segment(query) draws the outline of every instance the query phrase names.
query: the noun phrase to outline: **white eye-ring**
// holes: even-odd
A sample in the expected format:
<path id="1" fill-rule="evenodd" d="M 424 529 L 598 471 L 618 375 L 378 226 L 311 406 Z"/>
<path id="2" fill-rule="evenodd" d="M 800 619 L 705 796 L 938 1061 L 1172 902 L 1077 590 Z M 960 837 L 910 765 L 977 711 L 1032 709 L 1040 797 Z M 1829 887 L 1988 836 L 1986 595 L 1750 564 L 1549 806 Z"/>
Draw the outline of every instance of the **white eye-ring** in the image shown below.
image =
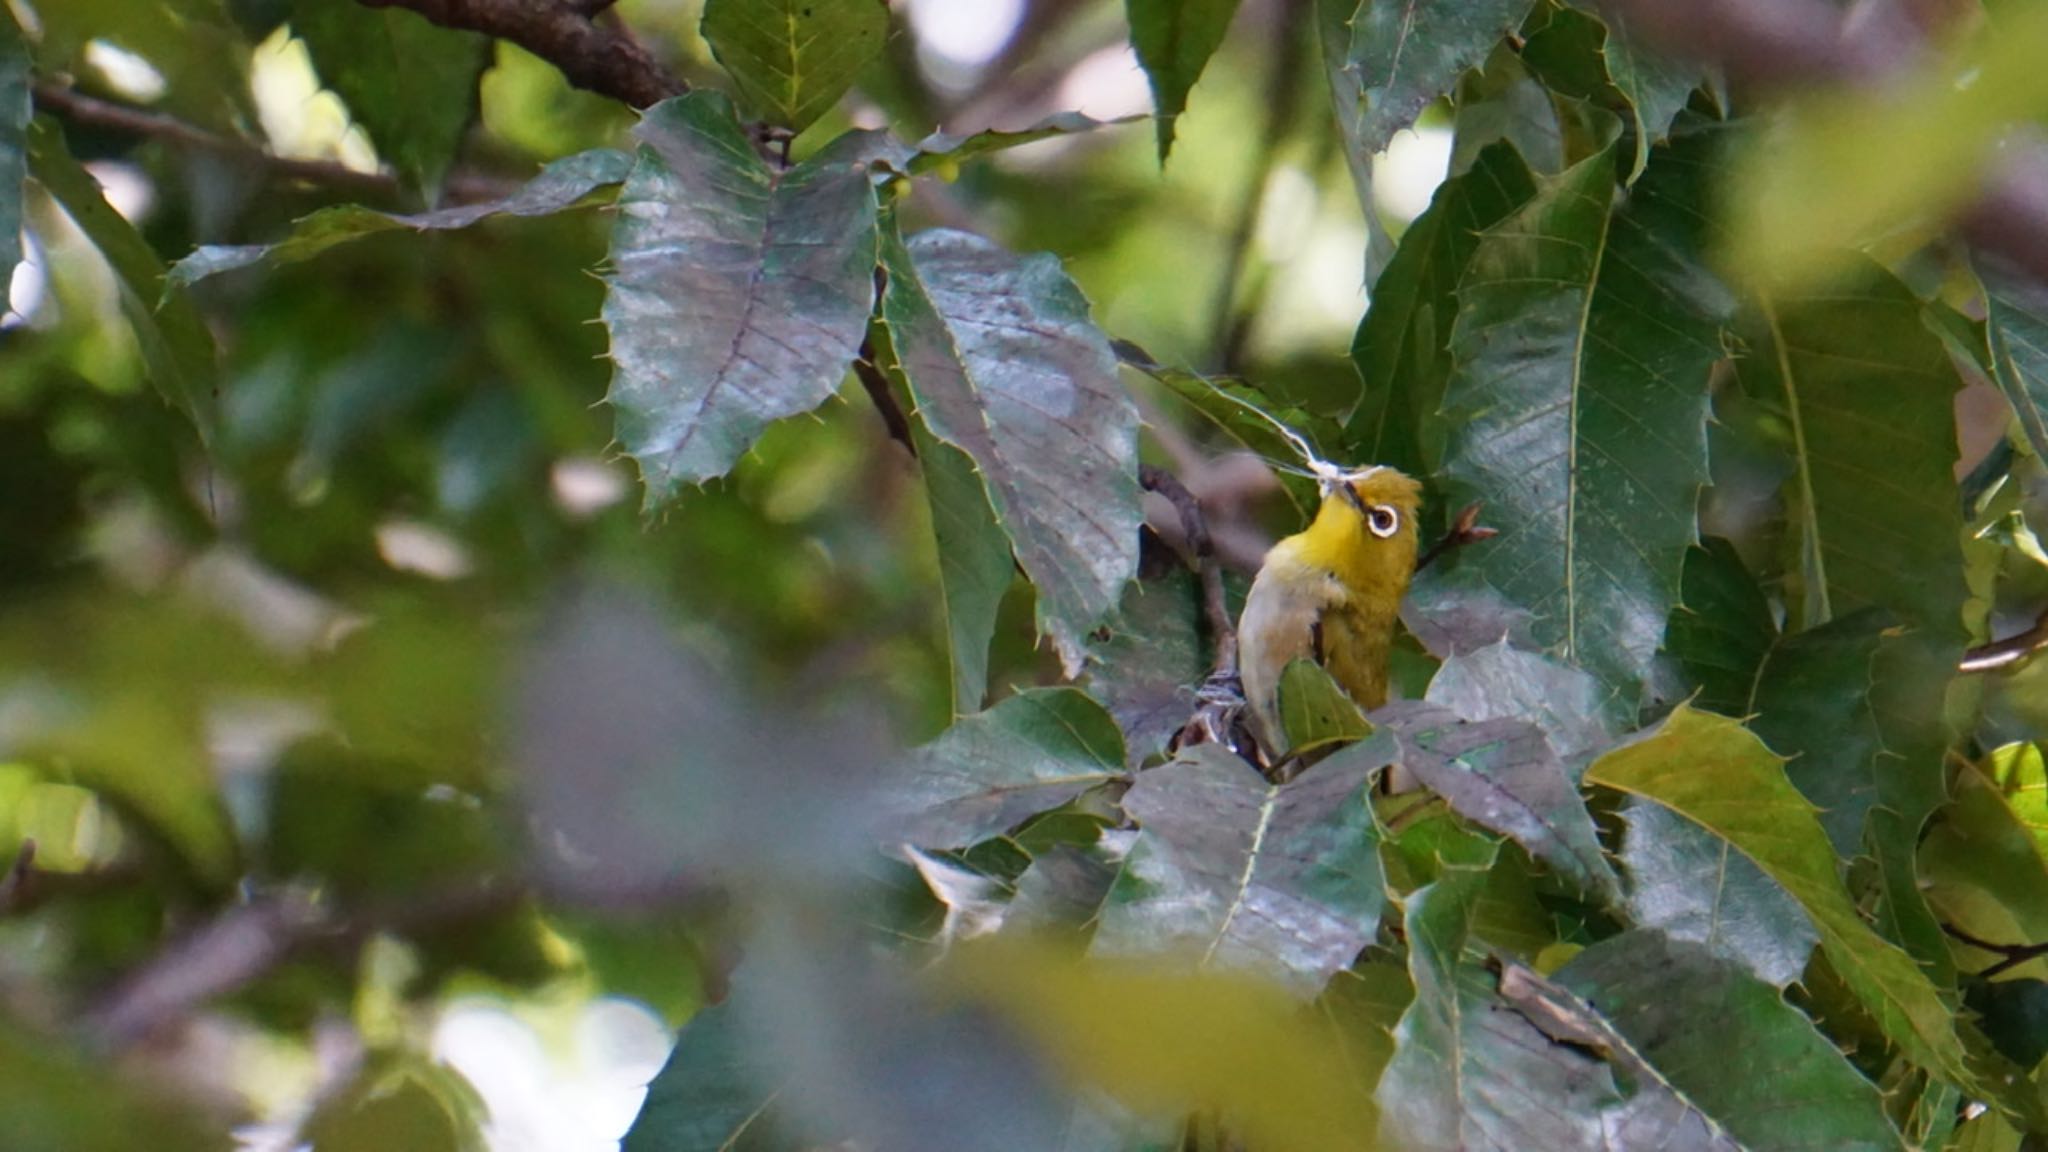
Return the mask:
<path id="1" fill-rule="evenodd" d="M 1375 536 L 1383 539 L 1392 537 L 1398 530 L 1400 521 L 1398 512 L 1395 508 L 1385 505 L 1372 505 L 1368 511 L 1367 522 L 1370 530 Z"/>

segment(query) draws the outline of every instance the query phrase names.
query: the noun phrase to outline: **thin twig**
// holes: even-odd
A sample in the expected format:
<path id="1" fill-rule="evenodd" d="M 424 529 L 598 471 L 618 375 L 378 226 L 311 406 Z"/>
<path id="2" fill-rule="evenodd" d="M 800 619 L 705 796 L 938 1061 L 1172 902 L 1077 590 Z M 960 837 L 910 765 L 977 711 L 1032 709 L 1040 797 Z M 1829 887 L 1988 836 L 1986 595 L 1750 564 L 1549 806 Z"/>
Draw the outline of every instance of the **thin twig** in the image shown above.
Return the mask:
<path id="1" fill-rule="evenodd" d="M 573 86 L 617 99 L 634 108 L 644 108 L 688 91 L 688 87 L 626 32 L 595 21 L 585 2 L 551 0 L 357 0 L 369 8 L 405 8 L 440 26 L 478 32 L 514 43 L 553 64 Z"/>
<path id="2" fill-rule="evenodd" d="M 1975 974 L 1982 979 L 1989 980 L 2006 971 L 2037 958 L 2048 956 L 2048 943 L 2017 945 L 1998 944 L 1984 940 L 1947 923 L 1942 923 L 1941 927 L 1946 934 L 1968 946 L 2001 956 L 2000 960 Z"/>
<path id="3" fill-rule="evenodd" d="M 1477 524 L 1477 520 L 1483 506 L 1482 502 L 1474 501 L 1463 508 L 1458 514 L 1450 531 L 1424 551 L 1416 562 L 1415 570 L 1419 572 L 1434 561 L 1452 550 L 1496 536 L 1498 530 Z"/>
<path id="4" fill-rule="evenodd" d="M 258 165 L 282 178 L 378 196 L 398 197 L 403 191 L 398 179 L 390 173 L 361 171 L 336 162 L 281 157 L 244 140 L 221 136 L 171 116 L 91 96 L 51 83 L 38 83 L 32 90 L 37 109 L 69 122 L 158 140 L 186 150 L 205 152 Z M 515 185 L 497 179 L 454 172 L 444 187 L 451 201 L 472 202 L 498 198 L 510 193 Z"/>

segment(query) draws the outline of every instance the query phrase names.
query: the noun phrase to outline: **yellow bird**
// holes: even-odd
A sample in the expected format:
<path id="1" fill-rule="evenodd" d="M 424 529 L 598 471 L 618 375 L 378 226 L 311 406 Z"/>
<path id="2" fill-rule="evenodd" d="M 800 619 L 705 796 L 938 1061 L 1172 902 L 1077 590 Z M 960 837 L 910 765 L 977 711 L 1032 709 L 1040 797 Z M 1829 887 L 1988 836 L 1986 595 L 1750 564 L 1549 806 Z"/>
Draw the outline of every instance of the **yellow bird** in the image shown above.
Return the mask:
<path id="1" fill-rule="evenodd" d="M 1392 467 L 1370 467 L 1346 473 L 1326 464 L 1317 468 L 1323 494 L 1318 512 L 1308 529 L 1280 541 L 1269 550 L 1248 594 L 1238 628 L 1239 670 L 1255 736 L 1271 760 L 1284 755 L 1289 745 L 1280 721 L 1278 690 L 1282 670 L 1294 659 L 1310 659 L 1323 667 L 1363 710 L 1386 703 L 1391 648 L 1400 604 L 1416 566 L 1419 539 L 1415 518 L 1421 485 Z"/>

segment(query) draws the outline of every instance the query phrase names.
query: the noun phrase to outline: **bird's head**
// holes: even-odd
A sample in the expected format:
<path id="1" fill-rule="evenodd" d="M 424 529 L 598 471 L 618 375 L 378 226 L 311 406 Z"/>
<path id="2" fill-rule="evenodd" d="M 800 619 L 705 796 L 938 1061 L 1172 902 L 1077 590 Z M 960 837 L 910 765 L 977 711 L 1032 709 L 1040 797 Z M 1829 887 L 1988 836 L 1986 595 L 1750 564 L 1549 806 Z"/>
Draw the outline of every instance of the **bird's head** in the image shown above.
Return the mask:
<path id="1" fill-rule="evenodd" d="M 1416 514 L 1421 494 L 1421 483 L 1395 469 L 1379 465 L 1348 471 L 1326 466 L 1317 472 L 1323 496 L 1316 518 L 1304 535 L 1309 546 L 1331 568 L 1367 585 L 1392 587 L 1397 598 L 1411 576 L 1419 547 Z"/>

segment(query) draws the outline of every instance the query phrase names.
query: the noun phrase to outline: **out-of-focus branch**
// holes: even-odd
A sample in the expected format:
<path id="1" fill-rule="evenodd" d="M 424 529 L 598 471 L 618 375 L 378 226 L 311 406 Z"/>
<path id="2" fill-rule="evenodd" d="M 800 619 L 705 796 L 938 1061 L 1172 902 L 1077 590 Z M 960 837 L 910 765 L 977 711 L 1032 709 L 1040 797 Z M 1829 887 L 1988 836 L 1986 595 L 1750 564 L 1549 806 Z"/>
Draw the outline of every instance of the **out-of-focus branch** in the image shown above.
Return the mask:
<path id="1" fill-rule="evenodd" d="M 586 0 L 358 0 L 368 8 L 406 8 L 443 27 L 474 31 L 514 43 L 553 64 L 571 84 L 641 109 L 687 91 L 689 87 L 650 54 L 621 27 L 611 26 L 594 18 L 607 6 Z"/>
<path id="2" fill-rule="evenodd" d="M 260 166 L 280 178 L 348 190 L 361 195 L 396 197 L 403 191 L 397 178 L 387 173 L 361 171 L 336 162 L 292 158 L 275 155 L 246 141 L 221 136 L 171 116 L 91 96 L 55 84 L 39 82 L 32 90 L 36 109 L 71 123 L 159 140 L 178 148 L 212 154 Z M 507 182 L 460 172 L 451 174 L 446 186 L 448 197 L 458 202 L 474 202 L 508 195 L 515 186 Z"/>
<path id="3" fill-rule="evenodd" d="M 1924 0 L 1901 8 L 1890 2 L 1861 5 L 1847 13 L 1827 0 L 1601 0 L 1602 9 L 1619 30 L 1670 56 L 1717 64 L 1735 83 L 1761 90 L 1782 90 L 1834 83 L 1876 85 L 1921 59 L 1930 26 L 1958 9 Z M 1973 245 L 2000 254 L 2048 282 L 2048 149 L 2028 141 L 2004 148 L 1977 201 L 1959 218 L 1961 233 Z"/>
<path id="4" fill-rule="evenodd" d="M 311 948 L 355 943 L 378 931 L 416 931 L 458 926 L 508 910 L 532 895 L 525 886 L 485 880 L 427 894 L 402 904 L 347 913 L 319 904 L 304 893 L 292 892 L 264 896 L 231 908 L 167 946 L 120 982 L 86 1013 L 85 1033 L 103 1046 L 120 1046 L 184 1017 L 200 1005 L 252 983 L 294 955 Z"/>

